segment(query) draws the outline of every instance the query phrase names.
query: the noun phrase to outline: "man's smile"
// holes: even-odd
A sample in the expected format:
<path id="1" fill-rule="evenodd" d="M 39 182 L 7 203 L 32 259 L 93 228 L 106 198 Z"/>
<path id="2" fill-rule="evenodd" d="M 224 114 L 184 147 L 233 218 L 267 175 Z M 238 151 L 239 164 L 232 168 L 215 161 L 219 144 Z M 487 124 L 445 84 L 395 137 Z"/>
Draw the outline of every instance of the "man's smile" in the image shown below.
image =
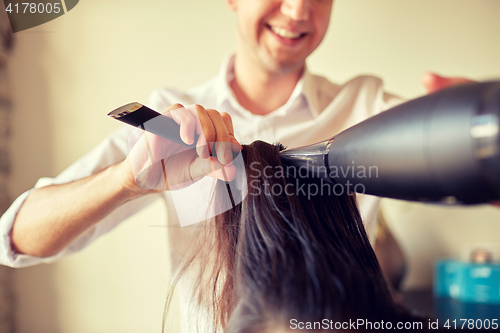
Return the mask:
<path id="1" fill-rule="evenodd" d="M 294 39 L 298 39 L 306 35 L 306 33 L 302 32 L 297 32 L 291 31 L 281 27 L 266 25 L 272 32 L 279 36 L 283 38 Z"/>
<path id="2" fill-rule="evenodd" d="M 297 40 L 302 38 L 308 34 L 304 32 L 292 31 L 285 28 L 280 27 L 267 24 L 266 25 L 266 26 L 271 32 L 279 37 L 288 39 L 293 40 Z"/>

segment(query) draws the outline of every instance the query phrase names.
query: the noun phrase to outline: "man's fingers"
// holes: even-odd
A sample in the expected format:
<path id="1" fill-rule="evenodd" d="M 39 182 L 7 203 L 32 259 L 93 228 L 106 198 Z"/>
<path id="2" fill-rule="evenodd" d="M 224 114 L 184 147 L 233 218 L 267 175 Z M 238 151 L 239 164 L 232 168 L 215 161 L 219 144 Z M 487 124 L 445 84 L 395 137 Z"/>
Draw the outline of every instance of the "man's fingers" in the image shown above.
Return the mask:
<path id="1" fill-rule="evenodd" d="M 203 131 L 202 130 L 201 123 L 199 117 L 198 110 L 205 110 L 203 106 L 197 104 L 193 104 L 185 107 L 192 115 L 197 121 L 196 122 L 196 133 L 199 135 L 201 135 Z"/>
<path id="2" fill-rule="evenodd" d="M 196 119 L 183 105 L 179 103 L 175 103 L 161 112 L 161 114 L 174 120 L 178 124 L 180 125 L 180 136 L 183 141 L 184 142 L 189 145 L 193 143 L 194 139 L 194 134 L 196 130 Z"/>
<path id="3" fill-rule="evenodd" d="M 176 103 L 174 104 L 169 107 L 165 109 L 161 112 L 164 115 L 166 115 L 169 116 L 166 114 L 172 111 L 180 108 L 184 108 L 184 106 L 183 105 L 179 103 Z"/>
<path id="4" fill-rule="evenodd" d="M 421 80 L 423 85 L 429 94 L 441 90 L 454 86 L 475 82 L 475 81 L 467 78 L 461 77 L 444 77 L 432 72 L 428 72 L 423 74 Z"/>
<path id="5" fill-rule="evenodd" d="M 180 125 L 180 135 L 182 140 L 187 144 L 193 144 L 195 133 L 199 134 L 198 142 L 196 142 L 198 158 L 194 158 L 187 170 L 193 180 L 208 175 L 222 180 L 231 181 L 236 177 L 236 167 L 231 163 L 233 159 L 233 152 L 239 152 L 242 148 L 234 136 L 234 130 L 231 118 L 227 113 L 220 114 L 218 111 L 211 109 L 206 110 L 201 105 L 194 105 L 185 107 L 181 104 L 175 104 L 163 111 L 164 115 L 170 117 Z M 210 156 L 211 145 L 216 151 L 217 158 Z"/>
<path id="6" fill-rule="evenodd" d="M 234 132 L 232 120 L 230 116 L 230 115 L 225 112 L 221 112 L 221 116 L 228 131 L 229 135 L 231 139 L 232 147 L 232 151 L 235 152 L 240 152 L 242 148 L 241 144 L 237 141 L 234 135 Z"/>
<path id="7" fill-rule="evenodd" d="M 194 143 L 194 135 L 195 133 L 197 120 L 195 118 L 186 108 L 182 107 L 183 108 L 176 108 L 170 111 L 170 114 L 175 121 L 180 125 L 180 137 L 186 144 L 190 145 Z"/>
<path id="8" fill-rule="evenodd" d="M 223 121 L 226 127 L 229 134 L 229 135 L 234 136 L 234 130 L 232 122 L 232 120 L 229 114 L 225 112 L 221 112 L 220 114 Z"/>
<path id="9" fill-rule="evenodd" d="M 213 147 L 213 143 L 216 139 L 216 131 L 213 124 L 211 119 L 207 112 L 203 107 L 199 105 L 194 105 L 200 122 L 201 132 L 198 140 L 196 149 L 199 156 L 203 158 L 207 158 L 210 156 L 210 152 Z M 209 148 L 208 144 L 212 145 Z"/>
<path id="10" fill-rule="evenodd" d="M 227 128 L 223 120 L 221 114 L 217 111 L 212 109 L 208 109 L 207 113 L 211 119 L 216 132 L 216 142 L 215 147 L 218 159 L 221 162 L 225 165 L 231 162 L 233 158 L 232 156 L 231 139 Z"/>

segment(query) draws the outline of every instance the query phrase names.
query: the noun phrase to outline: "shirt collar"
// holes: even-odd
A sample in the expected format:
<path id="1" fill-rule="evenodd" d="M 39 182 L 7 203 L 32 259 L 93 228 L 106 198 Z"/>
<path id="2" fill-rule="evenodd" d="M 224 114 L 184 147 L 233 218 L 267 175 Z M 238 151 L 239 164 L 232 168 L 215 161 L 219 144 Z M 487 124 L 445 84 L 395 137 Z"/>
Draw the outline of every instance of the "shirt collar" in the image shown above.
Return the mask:
<path id="1" fill-rule="evenodd" d="M 313 76 L 306 67 L 303 73 L 289 99 L 284 105 L 265 116 L 261 116 L 255 115 L 241 106 L 238 102 L 230 86 L 230 82 L 234 79 L 234 60 L 235 54 L 227 56 L 224 60 L 217 77 L 217 91 L 219 92 L 217 98 L 217 104 L 219 107 L 223 105 L 227 102 L 231 104 L 232 108 L 245 115 L 248 117 L 265 117 L 273 115 L 283 115 L 287 114 L 293 104 L 300 98 L 304 98 L 308 106 L 308 108 L 314 118 L 318 116 L 321 110 L 319 110 L 319 101 L 317 97 L 317 91 L 316 83 Z"/>

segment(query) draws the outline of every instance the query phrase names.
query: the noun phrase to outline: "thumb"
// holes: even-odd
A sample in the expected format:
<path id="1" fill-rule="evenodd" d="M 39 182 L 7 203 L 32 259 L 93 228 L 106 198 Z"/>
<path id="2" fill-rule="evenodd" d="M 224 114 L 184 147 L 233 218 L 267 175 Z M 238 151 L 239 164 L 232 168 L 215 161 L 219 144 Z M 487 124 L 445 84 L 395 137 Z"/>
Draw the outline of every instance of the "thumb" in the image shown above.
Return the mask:
<path id="1" fill-rule="evenodd" d="M 231 163 L 226 165 L 222 165 L 216 158 L 212 157 L 205 159 L 198 157 L 193 162 L 190 167 L 190 174 L 192 179 L 195 180 L 200 178 L 206 175 L 208 176 L 226 181 L 231 181 L 235 179 L 236 175 L 236 167 Z"/>

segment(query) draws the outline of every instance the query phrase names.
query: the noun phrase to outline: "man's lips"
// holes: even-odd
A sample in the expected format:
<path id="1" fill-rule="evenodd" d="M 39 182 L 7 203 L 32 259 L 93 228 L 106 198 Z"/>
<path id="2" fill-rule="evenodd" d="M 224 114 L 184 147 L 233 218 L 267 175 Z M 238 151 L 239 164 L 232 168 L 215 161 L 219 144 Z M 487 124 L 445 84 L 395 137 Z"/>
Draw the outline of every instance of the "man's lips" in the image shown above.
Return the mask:
<path id="1" fill-rule="evenodd" d="M 282 38 L 293 40 L 298 40 L 308 34 L 304 32 L 296 32 L 283 28 L 266 24 L 266 27 L 272 32 L 276 35 Z"/>

